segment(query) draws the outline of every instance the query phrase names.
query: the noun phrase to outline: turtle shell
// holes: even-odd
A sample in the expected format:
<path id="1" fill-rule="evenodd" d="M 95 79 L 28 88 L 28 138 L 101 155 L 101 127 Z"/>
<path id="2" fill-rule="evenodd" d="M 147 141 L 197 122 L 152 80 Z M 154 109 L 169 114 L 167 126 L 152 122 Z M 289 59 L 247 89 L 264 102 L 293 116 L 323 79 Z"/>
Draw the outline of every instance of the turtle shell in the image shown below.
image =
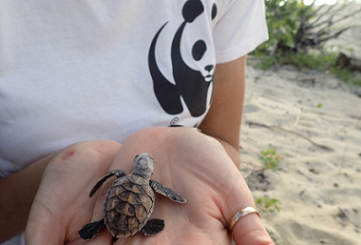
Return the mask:
<path id="1" fill-rule="evenodd" d="M 150 186 L 148 181 L 141 177 L 136 175 L 128 175 L 118 179 L 113 183 L 106 196 L 104 207 L 104 222 L 112 236 L 118 238 L 133 235 L 142 229 L 148 220 L 153 211 L 155 198 L 155 194 Z"/>

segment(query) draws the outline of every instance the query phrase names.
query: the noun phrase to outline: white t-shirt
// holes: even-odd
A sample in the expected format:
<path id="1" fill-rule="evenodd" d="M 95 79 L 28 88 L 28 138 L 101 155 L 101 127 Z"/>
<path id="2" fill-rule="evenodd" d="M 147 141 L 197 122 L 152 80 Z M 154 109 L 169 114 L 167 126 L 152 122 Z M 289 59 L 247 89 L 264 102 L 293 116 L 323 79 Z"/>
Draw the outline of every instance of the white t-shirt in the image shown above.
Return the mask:
<path id="1" fill-rule="evenodd" d="M 61 1 L 35 0 L 0 1 L 0 177 L 8 176 L 40 158 L 75 142 L 102 139 L 124 142 L 131 134 L 140 129 L 149 127 L 182 125 L 192 127 L 199 125 L 209 109 L 212 97 L 214 68 L 216 64 L 231 61 L 246 54 L 268 38 L 263 0 L 155 0 L 151 1 L 137 0 L 83 0 Z"/>

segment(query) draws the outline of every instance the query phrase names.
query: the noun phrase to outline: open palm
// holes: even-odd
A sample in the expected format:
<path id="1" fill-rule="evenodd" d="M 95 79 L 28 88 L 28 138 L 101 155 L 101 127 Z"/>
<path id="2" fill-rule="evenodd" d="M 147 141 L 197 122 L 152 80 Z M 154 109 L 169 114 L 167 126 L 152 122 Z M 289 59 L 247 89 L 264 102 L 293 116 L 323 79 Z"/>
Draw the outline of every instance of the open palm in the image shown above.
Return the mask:
<path id="1" fill-rule="evenodd" d="M 156 195 L 155 208 L 151 218 L 163 219 L 165 223 L 165 229 L 154 236 L 146 237 L 140 234 L 126 238 L 120 238 L 115 244 L 230 244 L 231 235 L 227 228 L 227 224 L 233 214 L 245 207 L 253 205 L 253 199 L 243 179 L 231 160 L 217 141 L 192 129 L 186 128 L 156 128 L 139 131 L 126 141 L 116 156 L 113 154 L 118 147 L 114 145 L 107 153 L 102 152 L 98 157 L 90 156 L 84 157 L 68 156 L 68 161 L 75 164 L 66 164 L 58 159 L 63 164 L 55 163 L 51 164 L 45 174 L 30 215 L 26 235 L 28 244 L 111 244 L 111 236 L 105 228 L 92 241 L 85 241 L 80 239 L 77 232 L 85 224 L 102 218 L 104 197 L 112 181 L 107 181 L 99 193 L 90 199 L 88 195 L 90 190 L 99 178 L 110 169 L 123 169 L 126 173 L 130 172 L 135 154 L 147 152 L 154 157 L 155 165 L 153 179 L 174 190 L 187 199 L 187 203 L 183 204 L 175 203 L 160 195 Z M 234 237 L 237 244 L 273 244 L 255 214 L 246 216 L 239 221 L 235 227 Z M 111 160 L 115 156 L 114 161 L 110 165 Z M 64 152 L 63 157 L 70 153 Z M 60 175 L 61 179 L 54 181 Z M 98 163 L 102 159 L 103 164 Z"/>

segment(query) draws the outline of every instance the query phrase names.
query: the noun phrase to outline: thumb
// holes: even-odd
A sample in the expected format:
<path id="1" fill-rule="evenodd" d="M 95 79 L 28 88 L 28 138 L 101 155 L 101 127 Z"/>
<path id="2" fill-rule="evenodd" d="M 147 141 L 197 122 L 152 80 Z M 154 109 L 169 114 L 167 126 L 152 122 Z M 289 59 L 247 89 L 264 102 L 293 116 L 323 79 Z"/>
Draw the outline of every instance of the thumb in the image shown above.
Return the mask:
<path id="1" fill-rule="evenodd" d="M 233 228 L 233 239 L 237 245 L 275 245 L 265 229 L 260 219 L 256 213 L 250 213 L 240 218 L 237 222 Z"/>
<path id="2" fill-rule="evenodd" d="M 275 245 L 265 229 L 260 219 L 256 213 L 250 213 L 238 219 L 233 228 L 232 233 L 234 241 L 238 245 Z M 234 184 L 234 188 L 232 188 L 230 193 L 228 194 L 228 198 L 224 199 L 223 207 L 225 207 L 223 213 L 229 227 L 230 222 L 234 215 L 238 212 L 247 207 L 254 207 L 254 201 L 251 193 L 246 183 L 242 177 L 239 171 L 232 171 L 232 174 L 230 174 L 229 179 Z"/>

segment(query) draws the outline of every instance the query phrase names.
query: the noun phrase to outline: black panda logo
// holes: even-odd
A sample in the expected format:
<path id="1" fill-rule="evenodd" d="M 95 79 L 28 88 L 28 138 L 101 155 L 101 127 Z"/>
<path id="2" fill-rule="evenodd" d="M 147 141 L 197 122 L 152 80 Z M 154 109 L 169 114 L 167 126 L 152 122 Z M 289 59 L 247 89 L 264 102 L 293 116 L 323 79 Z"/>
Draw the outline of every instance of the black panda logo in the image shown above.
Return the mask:
<path id="1" fill-rule="evenodd" d="M 201 116 L 206 112 L 207 106 L 207 97 L 209 93 L 212 97 L 212 91 L 208 91 L 211 83 L 213 83 L 214 71 L 215 64 L 210 64 L 205 66 L 203 71 L 195 70 L 188 66 L 186 62 L 182 59 L 181 48 L 182 36 L 186 27 L 192 24 L 194 20 L 204 12 L 204 6 L 200 0 L 188 0 L 184 5 L 182 9 L 182 15 L 184 20 L 176 31 L 171 44 L 171 50 L 172 73 L 174 78 L 175 84 L 167 80 L 160 70 L 155 57 L 155 50 L 158 38 L 161 34 L 163 29 L 168 23 L 167 21 L 157 32 L 153 39 L 149 50 L 148 59 L 149 70 L 153 81 L 153 86 L 155 95 L 160 105 L 165 112 L 171 115 L 179 114 L 183 112 L 182 98 L 192 117 L 197 117 Z M 197 40 L 192 47 L 192 56 L 195 62 L 200 61 L 208 49 L 205 40 Z M 211 16 L 212 20 L 216 17 L 217 11 L 216 5 L 213 3 Z"/>

